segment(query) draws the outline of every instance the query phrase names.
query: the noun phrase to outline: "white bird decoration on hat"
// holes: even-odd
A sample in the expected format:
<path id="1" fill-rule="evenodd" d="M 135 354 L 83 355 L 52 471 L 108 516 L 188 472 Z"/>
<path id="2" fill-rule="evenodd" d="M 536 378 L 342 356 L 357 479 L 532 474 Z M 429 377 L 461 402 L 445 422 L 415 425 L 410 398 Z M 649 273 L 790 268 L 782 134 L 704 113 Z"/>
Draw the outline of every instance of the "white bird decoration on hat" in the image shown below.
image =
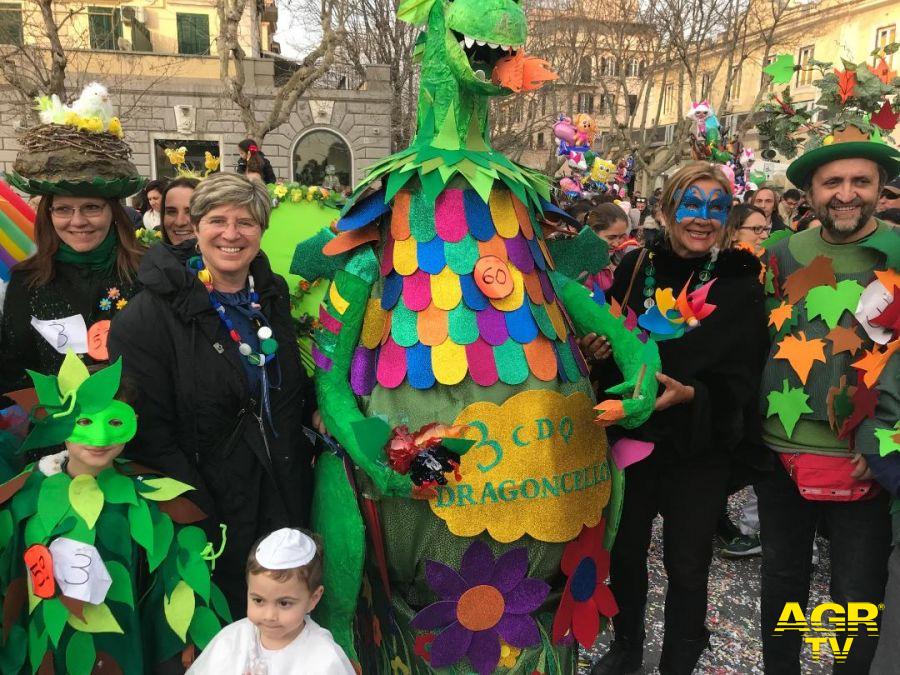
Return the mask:
<path id="1" fill-rule="evenodd" d="M 109 122 L 114 115 L 113 108 L 108 91 L 104 85 L 96 82 L 92 82 L 84 87 L 80 96 L 76 99 L 72 105 L 72 110 L 84 118 L 97 117 L 103 122 L 104 129 L 108 126 Z"/>

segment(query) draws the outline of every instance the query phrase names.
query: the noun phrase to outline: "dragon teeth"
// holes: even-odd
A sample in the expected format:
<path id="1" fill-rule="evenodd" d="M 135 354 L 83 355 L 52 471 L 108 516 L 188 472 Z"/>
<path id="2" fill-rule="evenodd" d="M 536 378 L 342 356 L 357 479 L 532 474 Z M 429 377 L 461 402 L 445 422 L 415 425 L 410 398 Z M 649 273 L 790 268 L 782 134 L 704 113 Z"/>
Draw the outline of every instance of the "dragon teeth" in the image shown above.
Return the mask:
<path id="1" fill-rule="evenodd" d="M 493 49 L 497 49 L 499 46 L 499 44 L 493 43 L 487 43 L 487 46 Z"/>
<path id="2" fill-rule="evenodd" d="M 459 42 L 459 46 L 462 48 L 465 48 L 465 42 L 464 40 L 460 40 Z"/>
<path id="3" fill-rule="evenodd" d="M 476 40 L 476 45 L 480 46 L 484 46 L 486 43 L 486 41 L 480 40 Z"/>
<path id="4" fill-rule="evenodd" d="M 486 76 L 483 70 L 479 69 L 474 72 L 475 78 L 481 81 L 486 81 Z"/>
<path id="5" fill-rule="evenodd" d="M 509 51 L 510 49 L 510 45 L 500 45 L 501 50 L 505 51 Z"/>
<path id="6" fill-rule="evenodd" d="M 467 48 L 471 48 L 475 42 L 474 38 L 471 37 L 466 35 L 464 38 L 465 45 Z"/>

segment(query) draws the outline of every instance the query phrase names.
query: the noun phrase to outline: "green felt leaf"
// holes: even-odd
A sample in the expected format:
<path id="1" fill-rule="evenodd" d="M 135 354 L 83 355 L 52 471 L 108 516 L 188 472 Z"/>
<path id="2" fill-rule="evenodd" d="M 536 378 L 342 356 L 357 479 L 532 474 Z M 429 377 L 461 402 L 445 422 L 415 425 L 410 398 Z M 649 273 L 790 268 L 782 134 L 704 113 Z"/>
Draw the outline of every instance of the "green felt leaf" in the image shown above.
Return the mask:
<path id="1" fill-rule="evenodd" d="M 77 541 L 93 545 L 96 539 L 97 529 L 89 527 L 84 519 L 70 511 L 72 524 L 66 532 L 66 537 Z"/>
<path id="2" fill-rule="evenodd" d="M 134 609 L 134 601 L 132 583 L 132 578 L 125 566 L 118 562 L 111 560 L 106 560 L 105 564 L 112 580 L 112 584 L 107 595 L 108 600 L 123 603 Z"/>
<path id="3" fill-rule="evenodd" d="M 480 254 L 477 241 L 468 233 L 458 242 L 444 242 L 444 249 L 446 262 L 450 269 L 458 275 L 469 274 L 473 272 L 476 263 L 480 256 Z"/>
<path id="4" fill-rule="evenodd" d="M 900 422 L 892 429 L 888 428 L 876 429 L 875 434 L 879 444 L 879 452 L 880 456 L 884 457 L 893 452 L 900 452 L 900 442 L 896 438 L 900 437 Z"/>
<path id="5" fill-rule="evenodd" d="M 63 415 L 59 417 L 48 417 L 42 420 L 40 424 L 33 427 L 20 449 L 23 453 L 31 449 L 52 447 L 61 444 L 72 434 L 75 422 L 75 415 Z"/>
<path id="6" fill-rule="evenodd" d="M 440 130 L 431 143 L 432 146 L 440 149 L 451 150 L 458 150 L 460 147 L 456 118 L 456 110 L 454 106 L 450 106 L 447 110 Z"/>
<path id="7" fill-rule="evenodd" d="M 468 178 L 470 183 L 485 203 L 487 203 L 489 199 L 495 180 L 496 173 L 492 174 L 484 171 L 479 171 Z M 522 195 L 517 194 L 521 200 Z"/>
<path id="8" fill-rule="evenodd" d="M 43 601 L 41 607 L 46 628 L 50 639 L 54 647 L 58 647 L 59 641 L 67 621 L 69 615 L 69 611 L 58 598 L 54 597 Z"/>
<path id="9" fill-rule="evenodd" d="M 35 471 L 28 476 L 22 487 L 13 498 L 10 505 L 14 523 L 20 522 L 26 518 L 36 513 L 38 501 L 39 492 L 45 477 L 40 471 Z"/>
<path id="10" fill-rule="evenodd" d="M 174 536 L 174 526 L 170 518 L 164 513 L 157 511 L 151 512 L 154 525 L 153 536 L 154 541 L 152 554 L 148 552 L 148 568 L 152 572 L 159 566 L 169 553 Z"/>
<path id="11" fill-rule="evenodd" d="M 97 413 L 110 405 L 118 390 L 121 378 L 122 362 L 121 357 L 112 364 L 92 374 L 78 387 L 76 396 L 80 409 L 87 414 Z"/>
<path id="12" fill-rule="evenodd" d="M 66 652 L 66 667 L 69 675 L 90 675 L 93 669 L 96 659 L 96 650 L 93 636 L 87 633 L 74 633 L 69 641 Z"/>
<path id="13" fill-rule="evenodd" d="M 201 606 L 197 606 L 189 628 L 189 634 L 192 641 L 196 644 L 199 649 L 205 649 L 214 636 L 219 632 L 221 625 L 213 612 L 209 608 Z"/>
<path id="14" fill-rule="evenodd" d="M 783 379 L 783 390 L 770 392 L 767 397 L 768 401 L 767 418 L 777 414 L 787 434 L 787 438 L 791 437 L 797 422 L 804 413 L 812 413 L 813 411 L 808 404 L 809 397 L 802 388 L 789 388 L 788 379 Z"/>
<path id="15" fill-rule="evenodd" d="M 795 63 L 793 54 L 782 54 L 777 56 L 773 62 L 763 68 L 763 72 L 771 77 L 774 84 L 784 84 L 790 82 L 793 76 Z"/>
<path id="16" fill-rule="evenodd" d="M 64 472 L 47 477 L 42 483 L 38 497 L 37 514 L 43 525 L 45 531 L 50 533 L 69 509 L 69 485 L 72 481 Z"/>
<path id="17" fill-rule="evenodd" d="M 425 23 L 432 8 L 436 0 L 402 0 L 397 9 L 397 18 L 413 25 L 419 25 Z"/>
<path id="18" fill-rule="evenodd" d="M 10 628 L 6 643 L 0 647 L 0 672 L 5 673 L 19 673 L 24 663 L 26 658 L 28 643 L 28 638 L 24 629 L 18 625 L 13 625 Z"/>
<path id="19" fill-rule="evenodd" d="M 195 609 L 195 593 L 184 581 L 179 581 L 170 597 L 164 597 L 163 602 L 164 615 L 169 626 L 182 641 L 186 641 L 188 631 Z"/>
<path id="20" fill-rule="evenodd" d="M 201 528 L 194 526 L 188 526 L 180 528 L 177 537 L 178 546 L 183 549 L 199 554 L 203 552 L 207 545 L 208 541 L 206 534 Z"/>
<path id="21" fill-rule="evenodd" d="M 836 425 L 837 429 L 841 429 L 846 418 L 852 414 L 854 406 L 849 390 L 845 388 L 835 394 L 833 401 L 833 406 Z"/>
<path id="22" fill-rule="evenodd" d="M 384 459 L 384 448 L 391 436 L 391 426 L 381 417 L 373 416 L 352 423 L 352 429 L 358 444 L 364 453 L 372 458 Z"/>
<path id="23" fill-rule="evenodd" d="M 50 535 L 45 528 L 40 518 L 31 518 L 26 523 L 24 531 L 24 538 L 25 546 L 30 546 L 34 544 L 45 544 Z"/>
<path id="24" fill-rule="evenodd" d="M 440 175 L 442 169 L 447 167 L 440 167 L 436 175 L 434 172 L 420 176 L 420 180 L 425 196 L 433 203 L 443 190 L 445 184 L 449 177 L 445 178 Z"/>
<path id="25" fill-rule="evenodd" d="M 154 542 L 153 531 L 153 524 L 147 503 L 139 499 L 137 504 L 128 506 L 128 519 L 130 527 L 131 537 L 146 550 L 148 554 L 152 554 Z"/>
<path id="26" fill-rule="evenodd" d="M 74 478 L 69 485 L 68 494 L 69 500 L 74 511 L 80 515 L 92 530 L 103 508 L 104 496 L 93 476 L 87 474 L 83 474 Z"/>
<path id="27" fill-rule="evenodd" d="M 830 329 L 836 326 L 841 316 L 845 311 L 854 312 L 864 288 L 852 278 L 837 283 L 835 288 L 825 285 L 814 287 L 807 292 L 806 303 L 807 314 L 809 318 L 821 317 Z"/>
<path id="28" fill-rule="evenodd" d="M 895 269 L 900 268 L 900 236 L 895 229 L 887 228 L 886 229 L 877 231 L 873 234 L 859 243 L 859 245 L 868 248 L 879 251 L 886 255 L 886 267 Z"/>
<path id="29" fill-rule="evenodd" d="M 137 504 L 136 492 L 132 479 L 120 473 L 114 467 L 103 471 L 98 475 L 97 480 L 99 486 L 105 498 L 105 501 L 112 504 Z"/>
<path id="30" fill-rule="evenodd" d="M 198 553 L 185 551 L 183 549 L 177 560 L 177 568 L 183 579 L 205 602 L 209 603 L 211 590 L 210 571 L 206 562 L 202 559 Z"/>
<path id="31" fill-rule="evenodd" d="M 475 440 L 460 438 L 444 438 L 441 443 L 449 451 L 461 456 L 468 452 L 476 442 Z"/>
<path id="32" fill-rule="evenodd" d="M 129 524 L 124 514 L 117 511 L 108 510 L 103 516 L 102 527 L 98 529 L 97 535 L 105 548 L 118 556 L 124 561 L 131 561 L 131 538 Z"/>
<path id="33" fill-rule="evenodd" d="M 395 171 L 389 174 L 385 188 L 385 198 L 388 200 L 392 199 L 404 186 L 414 174 Z"/>
<path id="34" fill-rule="evenodd" d="M 58 382 L 60 391 L 64 397 L 73 392 L 76 392 L 83 382 L 85 382 L 90 377 L 88 369 L 85 365 L 74 352 L 69 350 L 64 359 L 58 375 Z"/>
<path id="35" fill-rule="evenodd" d="M 155 489 L 151 491 L 142 492 L 142 497 L 155 501 L 168 501 L 177 497 L 188 491 L 193 490 L 191 486 L 170 478 L 163 477 L 159 478 L 153 478 L 142 481 L 142 486 L 148 486 Z"/>
<path id="36" fill-rule="evenodd" d="M 38 400 L 41 405 L 56 407 L 61 405 L 57 377 L 53 375 L 46 375 L 25 369 L 27 373 L 33 382 Z"/>
<path id="37" fill-rule="evenodd" d="M 401 295 L 401 297 L 394 308 L 391 320 L 391 335 L 394 341 L 401 347 L 412 347 L 418 342 L 417 323 L 417 313 L 407 308 Z"/>
<path id="38" fill-rule="evenodd" d="M 3 509 L 5 510 L 0 511 L 0 551 L 4 550 L 10 542 L 14 529 L 12 515 L 9 510 Z"/>
<path id="39" fill-rule="evenodd" d="M 527 379 L 529 372 L 523 346 L 510 337 L 501 345 L 493 347 L 493 352 L 496 366 L 500 380 L 507 384 L 520 384 Z"/>
<path id="40" fill-rule="evenodd" d="M 478 339 L 479 333 L 475 312 L 467 307 L 462 301 L 453 309 L 448 313 L 448 333 L 451 340 L 456 344 L 463 345 L 472 344 Z"/>
<path id="41" fill-rule="evenodd" d="M 28 626 L 28 651 L 32 672 L 36 673 L 38 670 L 48 647 L 48 636 L 45 630 L 39 629 L 37 621 L 31 621 Z"/>
<path id="42" fill-rule="evenodd" d="M 466 149 L 477 152 L 489 152 L 490 150 L 483 137 L 478 118 L 479 117 L 472 114 L 467 132 Z"/>
<path id="43" fill-rule="evenodd" d="M 219 617 L 223 619 L 225 623 L 231 623 L 233 620 L 227 600 L 221 590 L 214 584 L 211 585 L 211 604 L 212 608 Z"/>
<path id="44" fill-rule="evenodd" d="M 84 621 L 73 615 L 68 616 L 68 622 L 75 630 L 90 633 L 114 633 L 121 634 L 124 632 L 108 607 L 104 602 L 97 606 L 86 602 L 83 607 L 84 611 Z"/>

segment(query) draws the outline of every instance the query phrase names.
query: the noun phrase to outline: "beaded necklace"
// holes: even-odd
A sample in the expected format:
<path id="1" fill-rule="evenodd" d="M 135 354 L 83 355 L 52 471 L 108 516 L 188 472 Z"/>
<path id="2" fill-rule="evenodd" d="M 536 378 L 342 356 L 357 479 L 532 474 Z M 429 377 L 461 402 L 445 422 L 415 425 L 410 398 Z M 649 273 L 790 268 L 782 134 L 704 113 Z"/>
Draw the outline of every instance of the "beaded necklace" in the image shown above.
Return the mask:
<path id="1" fill-rule="evenodd" d="M 644 307 L 649 310 L 656 304 L 655 298 L 656 290 L 656 281 L 655 277 L 656 271 L 654 266 L 655 252 L 650 252 L 648 256 L 649 260 L 644 269 L 644 287 L 643 294 L 645 298 L 644 303 Z M 713 248 L 709 259 L 703 266 L 698 276 L 698 281 L 693 285 L 692 290 L 696 290 L 711 279 L 718 255 L 718 248 Z"/>
<path id="2" fill-rule="evenodd" d="M 260 352 L 255 352 L 250 344 L 243 339 L 228 316 L 222 303 L 215 298 L 211 273 L 206 269 L 201 256 L 193 256 L 188 261 L 188 267 L 195 272 L 196 276 L 204 285 L 209 295 L 210 302 L 220 318 L 233 342 L 238 345 L 238 351 L 251 365 L 263 367 L 275 359 L 278 345 L 269 326 L 265 325 L 259 319 L 253 318 L 257 325 L 257 336 L 260 342 Z M 251 309 L 255 310 L 261 316 L 260 310 L 259 297 L 255 290 L 253 275 L 248 275 L 248 285 Z"/>

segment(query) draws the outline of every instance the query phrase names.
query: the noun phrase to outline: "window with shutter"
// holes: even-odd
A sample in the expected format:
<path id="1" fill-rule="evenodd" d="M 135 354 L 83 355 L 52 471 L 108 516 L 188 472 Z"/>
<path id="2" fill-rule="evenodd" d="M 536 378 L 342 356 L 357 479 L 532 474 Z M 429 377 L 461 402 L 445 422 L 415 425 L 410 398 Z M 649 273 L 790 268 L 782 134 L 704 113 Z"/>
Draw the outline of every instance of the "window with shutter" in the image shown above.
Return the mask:
<path id="1" fill-rule="evenodd" d="M 182 54 L 205 55 L 210 53 L 209 15 L 203 14 L 198 14 L 176 13 L 178 52 Z"/>
<path id="2" fill-rule="evenodd" d="M 23 43 L 22 10 L 21 5 L 13 3 L 0 3 L 0 44 L 5 44 L 20 45 Z"/>
<path id="3" fill-rule="evenodd" d="M 90 6 L 88 10 L 90 48 L 97 50 L 118 50 L 119 40 L 123 36 L 122 25 L 118 12 L 115 8 L 108 7 Z"/>

